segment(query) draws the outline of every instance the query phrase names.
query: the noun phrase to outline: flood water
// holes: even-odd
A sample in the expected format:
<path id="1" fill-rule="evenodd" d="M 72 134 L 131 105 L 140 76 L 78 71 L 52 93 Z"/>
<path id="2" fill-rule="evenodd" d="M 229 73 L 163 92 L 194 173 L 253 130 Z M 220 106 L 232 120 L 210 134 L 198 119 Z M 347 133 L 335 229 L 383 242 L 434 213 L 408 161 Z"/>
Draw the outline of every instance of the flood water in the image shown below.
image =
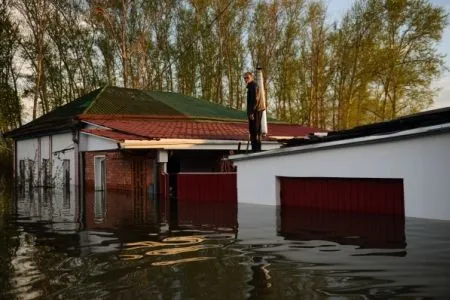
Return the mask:
<path id="1" fill-rule="evenodd" d="M 323 212 L 245 204 L 238 205 L 221 203 L 211 204 L 192 202 L 179 204 L 176 210 L 156 205 L 155 201 L 124 192 L 89 192 L 82 194 L 51 191 L 23 192 L 14 197 L 7 193 L 0 194 L 0 299 L 278 299 L 448 299 L 450 295 L 450 222 L 430 220 Z"/>

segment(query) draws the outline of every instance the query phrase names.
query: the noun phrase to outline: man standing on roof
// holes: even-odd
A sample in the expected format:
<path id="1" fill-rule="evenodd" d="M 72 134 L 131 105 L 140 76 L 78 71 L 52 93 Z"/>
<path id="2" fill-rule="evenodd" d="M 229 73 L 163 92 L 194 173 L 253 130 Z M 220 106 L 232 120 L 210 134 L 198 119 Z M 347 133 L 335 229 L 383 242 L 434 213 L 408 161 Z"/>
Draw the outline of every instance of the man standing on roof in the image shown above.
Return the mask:
<path id="1" fill-rule="evenodd" d="M 252 152 L 256 152 L 261 151 L 261 122 L 262 112 L 259 108 L 259 90 L 258 86 L 254 80 L 254 74 L 251 72 L 246 72 L 244 75 L 244 79 L 247 84 L 247 112 L 249 128 L 250 138 L 252 148 Z"/>

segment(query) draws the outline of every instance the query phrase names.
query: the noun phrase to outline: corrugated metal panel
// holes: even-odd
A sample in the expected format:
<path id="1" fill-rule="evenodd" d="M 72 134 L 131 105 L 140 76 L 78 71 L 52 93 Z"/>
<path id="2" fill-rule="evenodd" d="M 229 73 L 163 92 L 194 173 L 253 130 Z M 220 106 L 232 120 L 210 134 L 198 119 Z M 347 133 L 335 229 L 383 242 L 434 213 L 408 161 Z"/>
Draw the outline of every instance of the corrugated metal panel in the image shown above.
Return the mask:
<path id="1" fill-rule="evenodd" d="M 295 207 L 299 207 L 337 211 L 382 214 L 387 214 L 404 215 L 404 206 L 403 183 L 402 179 L 339 178 L 306 178 L 280 177 L 280 195 L 281 205 Z"/>
<path id="2" fill-rule="evenodd" d="M 236 173 L 179 173 L 177 176 L 177 197 L 179 202 L 187 201 L 206 202 L 220 202 L 237 203 L 237 190 Z"/>

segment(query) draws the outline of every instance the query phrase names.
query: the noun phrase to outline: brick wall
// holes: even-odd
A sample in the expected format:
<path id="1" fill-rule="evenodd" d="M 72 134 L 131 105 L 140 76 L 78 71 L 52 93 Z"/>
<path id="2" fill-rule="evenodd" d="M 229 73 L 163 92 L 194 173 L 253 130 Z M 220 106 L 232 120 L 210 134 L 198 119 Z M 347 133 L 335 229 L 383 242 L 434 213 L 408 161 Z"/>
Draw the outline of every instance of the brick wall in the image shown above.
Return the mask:
<path id="1" fill-rule="evenodd" d="M 143 153 L 126 153 L 118 151 L 100 151 L 96 152 L 86 152 L 84 155 L 84 164 L 85 168 L 84 173 L 85 187 L 88 189 L 94 189 L 94 157 L 105 155 L 106 185 L 107 189 L 132 190 L 139 188 L 143 188 L 148 189 L 149 185 L 153 183 L 152 174 L 153 162 L 155 154 L 151 152 Z M 146 185 L 144 186 L 140 185 L 139 187 L 135 186 L 138 175 L 135 170 L 140 170 L 144 173 L 139 177 L 144 179 L 142 183 Z M 141 168 L 136 168 L 136 166 L 141 164 Z"/>

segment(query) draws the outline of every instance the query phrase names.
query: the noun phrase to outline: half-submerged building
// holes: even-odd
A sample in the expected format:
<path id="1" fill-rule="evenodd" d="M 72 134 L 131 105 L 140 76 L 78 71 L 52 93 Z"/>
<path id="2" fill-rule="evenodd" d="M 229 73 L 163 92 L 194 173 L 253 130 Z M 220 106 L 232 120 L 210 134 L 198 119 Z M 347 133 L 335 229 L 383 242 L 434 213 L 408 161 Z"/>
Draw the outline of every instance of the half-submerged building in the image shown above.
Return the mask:
<path id="1" fill-rule="evenodd" d="M 161 193 L 166 193 L 169 185 L 168 178 L 159 175 L 169 173 L 199 173 L 218 174 L 233 171 L 225 159 L 230 153 L 243 152 L 248 148 L 248 126 L 245 112 L 229 108 L 203 100 L 170 92 L 153 92 L 108 86 L 94 91 L 75 100 L 5 135 L 15 140 L 15 174 L 19 185 L 33 187 L 63 187 L 69 190 L 71 186 L 82 186 L 96 190 L 117 189 L 142 190 L 155 193 L 161 187 Z M 315 130 L 308 128 L 287 124 L 271 119 L 269 123 L 270 133 L 263 142 L 263 150 L 275 149 L 281 146 L 276 140 L 304 136 Z M 213 184 L 220 185 L 213 175 L 205 179 L 205 190 L 214 188 Z M 236 194 L 235 188 L 229 193 Z"/>
<path id="2" fill-rule="evenodd" d="M 402 216 L 450 220 L 450 155 L 450 107 L 403 117 L 390 121 L 363 126 L 344 131 L 330 132 L 324 136 L 312 136 L 305 138 L 285 140 L 282 148 L 261 153 L 233 156 L 232 159 L 237 167 L 238 202 L 253 203 L 324 210 L 376 214 L 388 214 Z"/>

